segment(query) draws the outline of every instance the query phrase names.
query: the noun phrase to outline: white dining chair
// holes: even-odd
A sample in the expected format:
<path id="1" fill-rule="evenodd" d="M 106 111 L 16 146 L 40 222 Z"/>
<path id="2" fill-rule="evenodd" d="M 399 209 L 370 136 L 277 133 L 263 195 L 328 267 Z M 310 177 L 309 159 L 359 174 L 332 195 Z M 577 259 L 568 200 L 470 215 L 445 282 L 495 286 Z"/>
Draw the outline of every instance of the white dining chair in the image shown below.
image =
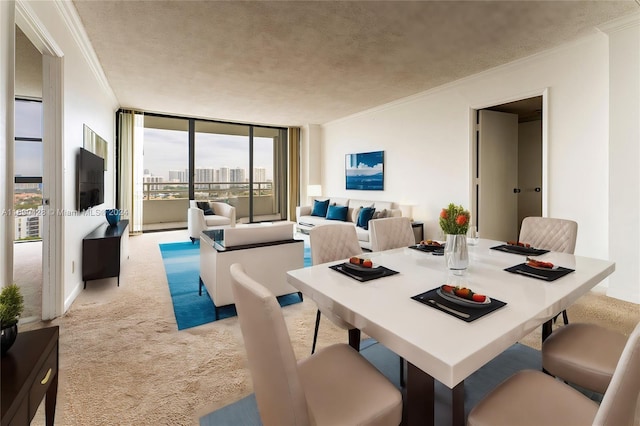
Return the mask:
<path id="1" fill-rule="evenodd" d="M 252 379 L 258 409 L 262 423 L 266 426 L 349 425 L 400 425 L 402 418 L 402 395 L 395 386 L 357 351 L 345 344 L 336 344 L 323 348 L 306 359 L 297 362 L 281 309 L 274 295 L 264 286 L 247 275 L 240 263 L 231 265 L 232 287 Z"/>
<path id="2" fill-rule="evenodd" d="M 553 331 L 549 337 L 542 343 L 542 365 L 545 372 L 586 389 L 604 394 L 609 385 L 628 338 L 623 334 L 595 324 L 583 323 L 572 323 Z"/>
<path id="3" fill-rule="evenodd" d="M 374 219 L 369 222 L 369 226 L 371 235 L 371 243 L 372 251 L 381 251 L 413 245 L 415 245 L 415 238 L 410 218 L 404 217 L 392 217 L 390 218 Z"/>
<path id="4" fill-rule="evenodd" d="M 338 223 L 334 224 L 329 224 L 317 225 L 309 231 L 311 255 L 312 264 L 315 265 L 345 259 L 362 254 L 362 252 L 354 226 L 350 224 Z M 321 316 L 322 313 L 336 325 L 344 329 L 348 330 L 349 340 L 349 344 L 357 350 L 359 350 L 361 334 L 359 329 L 350 324 L 331 312 L 319 306 L 317 311 L 315 324 L 313 341 L 311 354 L 315 352 L 319 327 Z"/>
<path id="5" fill-rule="evenodd" d="M 634 419 L 640 392 L 640 324 L 638 324 L 627 341 L 612 378 L 600 405 L 572 387 L 542 372 L 530 370 L 520 371 L 503 382 L 480 401 L 470 412 L 467 421 L 467 426 L 517 425 L 522 426 L 556 425 L 560 426 L 573 425 L 617 426 L 634 424 Z"/>
<path id="6" fill-rule="evenodd" d="M 522 222 L 518 241 L 529 244 L 534 248 L 566 253 L 573 254 L 576 246 L 577 232 L 578 226 L 576 222 L 571 220 L 545 217 L 525 217 Z M 569 323 L 567 312 L 562 310 L 563 320 L 565 325 Z"/>

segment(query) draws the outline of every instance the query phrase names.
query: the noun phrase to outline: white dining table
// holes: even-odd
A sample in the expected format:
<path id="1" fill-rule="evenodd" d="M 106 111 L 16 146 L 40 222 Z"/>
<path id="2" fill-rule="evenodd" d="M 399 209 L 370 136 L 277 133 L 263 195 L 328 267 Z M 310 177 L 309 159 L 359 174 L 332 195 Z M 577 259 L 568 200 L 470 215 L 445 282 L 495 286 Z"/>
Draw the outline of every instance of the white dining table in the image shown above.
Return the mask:
<path id="1" fill-rule="evenodd" d="M 576 270 L 552 282 L 508 272 L 503 269 L 525 262 L 526 256 L 502 252 L 490 248 L 504 243 L 481 238 L 476 246 L 469 246 L 469 266 L 462 276 L 453 275 L 446 267 L 443 256 L 437 256 L 407 247 L 380 252 L 363 253 L 362 257 L 370 258 L 375 263 L 400 273 L 365 282 L 360 282 L 328 267 L 344 261 L 333 262 L 286 272 L 288 282 L 314 301 L 321 309 L 327 309 L 407 360 L 407 372 L 404 419 L 406 424 L 434 424 L 434 379 L 452 390 L 451 420 L 454 425 L 464 425 L 464 380 L 484 365 L 538 327 L 549 321 L 613 272 L 615 268 L 614 262 L 562 253 L 550 252 L 535 258 Z M 467 322 L 410 298 L 438 287 L 443 284 L 464 286 L 476 292 L 503 301 L 506 305 L 472 322 Z"/>

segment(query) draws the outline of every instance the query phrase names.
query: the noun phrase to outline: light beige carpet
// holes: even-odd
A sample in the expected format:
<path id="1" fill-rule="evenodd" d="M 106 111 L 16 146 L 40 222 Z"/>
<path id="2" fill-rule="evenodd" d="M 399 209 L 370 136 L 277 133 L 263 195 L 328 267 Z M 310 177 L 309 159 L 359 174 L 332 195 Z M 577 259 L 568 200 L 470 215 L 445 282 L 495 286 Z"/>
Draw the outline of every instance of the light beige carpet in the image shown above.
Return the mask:
<path id="1" fill-rule="evenodd" d="M 65 315 L 51 322 L 40 322 L 22 325 L 21 331 L 52 325 L 60 325 L 60 369 L 56 425 L 196 425 L 200 416 L 241 398 L 253 392 L 237 318 L 231 318 L 178 332 L 158 244 L 162 242 L 188 240 L 186 230 L 146 234 L 130 238 L 130 259 L 124 263 L 119 288 L 113 279 L 90 282 Z M 569 309 L 570 320 L 597 322 L 628 334 L 640 319 L 640 307 L 592 292 L 582 298 Z M 310 351 L 316 308 L 313 302 L 305 299 L 303 303 L 286 306 L 283 310 L 297 357 L 307 357 Z M 347 340 L 346 331 L 337 328 L 324 318 L 320 329 L 319 346 Z M 524 339 L 523 343 L 539 348 L 540 337 L 538 331 Z M 44 424 L 44 411 L 42 405 L 32 424 Z"/>

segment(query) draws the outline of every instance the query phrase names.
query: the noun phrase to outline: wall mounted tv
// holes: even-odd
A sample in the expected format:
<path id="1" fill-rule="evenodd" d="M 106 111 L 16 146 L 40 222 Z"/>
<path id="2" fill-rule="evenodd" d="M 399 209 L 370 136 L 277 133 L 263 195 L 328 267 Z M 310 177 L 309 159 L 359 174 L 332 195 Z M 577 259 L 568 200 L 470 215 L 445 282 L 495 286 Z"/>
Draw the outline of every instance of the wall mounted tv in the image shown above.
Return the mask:
<path id="1" fill-rule="evenodd" d="M 87 150 L 80 148 L 77 160 L 77 209 L 81 211 L 104 203 L 104 159 L 94 154 Z"/>

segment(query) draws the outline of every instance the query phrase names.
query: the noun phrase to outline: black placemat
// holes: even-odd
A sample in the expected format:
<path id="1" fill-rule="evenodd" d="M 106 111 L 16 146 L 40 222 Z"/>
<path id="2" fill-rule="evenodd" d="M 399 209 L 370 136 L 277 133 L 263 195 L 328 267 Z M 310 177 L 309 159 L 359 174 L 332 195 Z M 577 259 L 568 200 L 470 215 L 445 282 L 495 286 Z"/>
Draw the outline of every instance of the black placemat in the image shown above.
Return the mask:
<path id="1" fill-rule="evenodd" d="M 484 307 L 468 307 L 459 305 L 444 298 L 437 294 L 437 290 L 441 287 L 438 287 L 426 292 L 411 297 L 412 299 L 462 320 L 467 322 L 471 322 L 488 314 L 506 305 L 507 303 L 491 297 L 491 303 Z M 463 315 L 457 314 L 447 309 L 448 308 L 459 312 Z"/>
<path id="2" fill-rule="evenodd" d="M 373 274 L 367 273 L 362 275 L 357 272 L 353 270 L 348 270 L 342 266 L 344 264 L 339 264 L 337 265 L 329 266 L 329 268 L 344 274 L 348 276 L 361 282 L 364 282 L 388 276 L 397 274 L 400 272 L 389 269 L 383 266 L 379 266 L 382 272 L 379 274 Z"/>
<path id="3" fill-rule="evenodd" d="M 543 280 L 548 281 L 553 281 L 558 279 L 574 271 L 574 269 L 567 268 L 561 267 L 557 267 L 557 269 L 550 269 L 546 270 L 537 268 L 533 268 L 523 263 L 505 269 L 503 270 L 513 273 L 529 277 Z"/>
<path id="4" fill-rule="evenodd" d="M 413 245 L 408 247 L 419 251 L 431 253 L 435 251 L 440 251 L 444 252 L 444 245 L 439 246 L 425 245 Z"/>
<path id="5" fill-rule="evenodd" d="M 512 245 L 506 244 L 497 246 L 491 247 L 491 249 L 505 252 L 515 254 L 523 255 L 536 256 L 550 252 L 549 250 L 530 248 Z"/>

